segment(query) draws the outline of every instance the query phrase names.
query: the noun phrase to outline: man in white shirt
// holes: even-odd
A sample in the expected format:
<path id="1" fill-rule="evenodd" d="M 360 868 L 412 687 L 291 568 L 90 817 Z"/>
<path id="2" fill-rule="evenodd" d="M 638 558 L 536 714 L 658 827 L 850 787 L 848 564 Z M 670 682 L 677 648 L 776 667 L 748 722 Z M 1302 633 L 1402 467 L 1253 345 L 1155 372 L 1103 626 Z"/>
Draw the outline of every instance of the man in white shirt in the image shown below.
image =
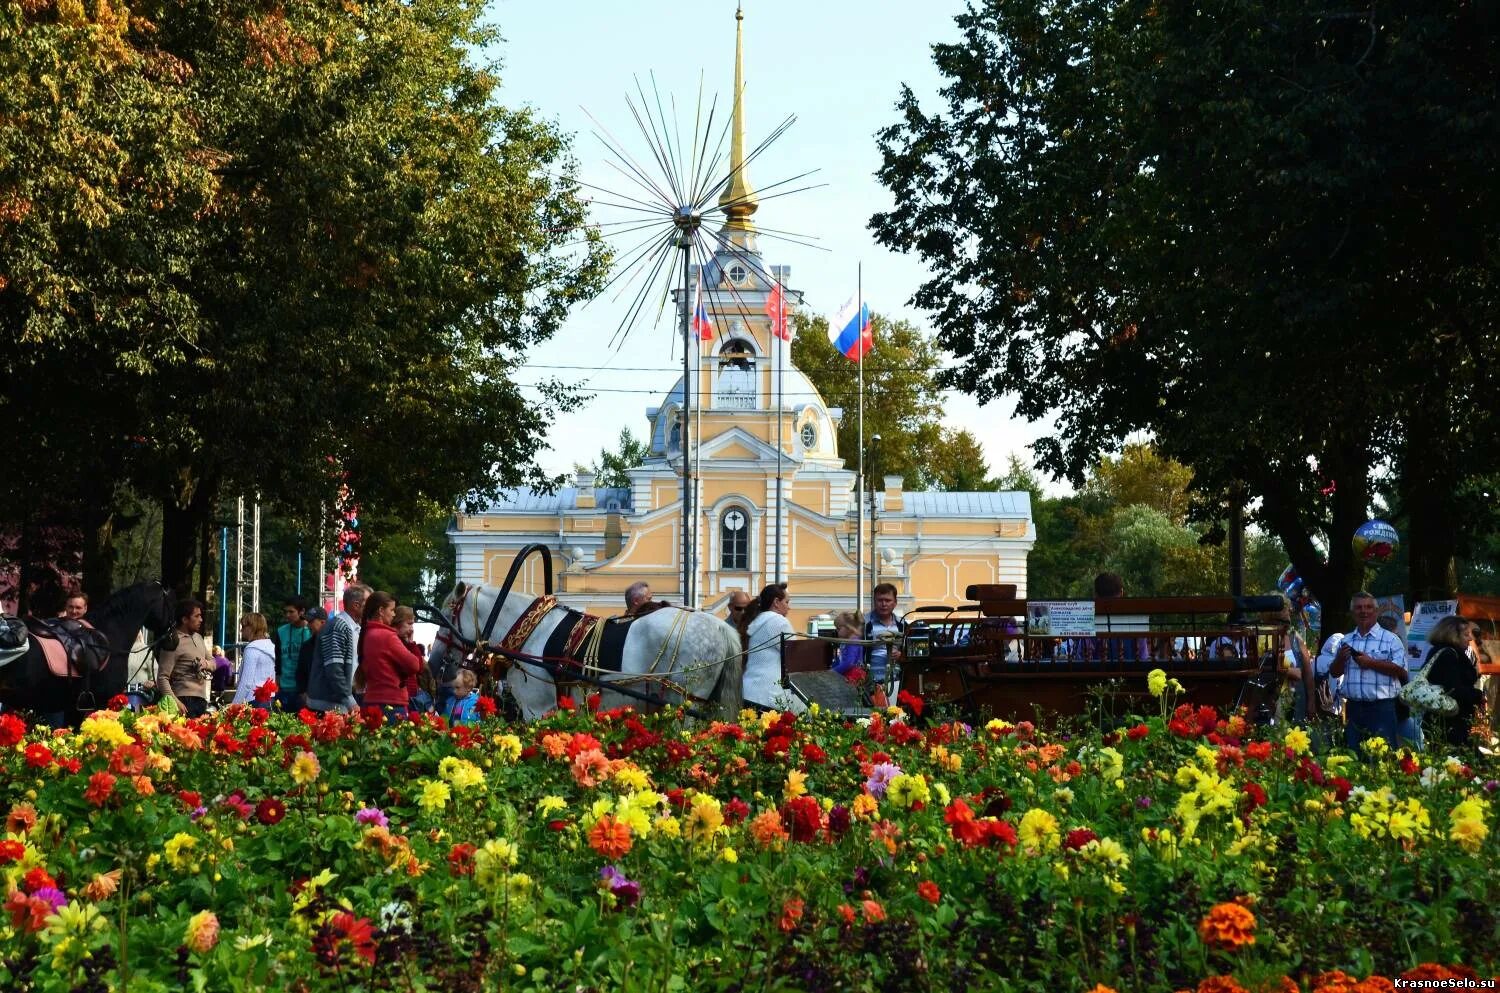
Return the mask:
<path id="1" fill-rule="evenodd" d="M 1393 633 L 1379 626 L 1377 604 L 1372 594 L 1362 591 L 1352 597 L 1350 605 L 1355 621 L 1355 630 L 1346 635 L 1329 668 L 1330 675 L 1343 678 L 1342 692 L 1347 720 L 1345 734 L 1346 745 L 1353 750 L 1366 738 L 1379 734 L 1394 748 L 1397 734 L 1396 696 L 1409 675 L 1404 662 L 1405 651 L 1400 639 Z"/>

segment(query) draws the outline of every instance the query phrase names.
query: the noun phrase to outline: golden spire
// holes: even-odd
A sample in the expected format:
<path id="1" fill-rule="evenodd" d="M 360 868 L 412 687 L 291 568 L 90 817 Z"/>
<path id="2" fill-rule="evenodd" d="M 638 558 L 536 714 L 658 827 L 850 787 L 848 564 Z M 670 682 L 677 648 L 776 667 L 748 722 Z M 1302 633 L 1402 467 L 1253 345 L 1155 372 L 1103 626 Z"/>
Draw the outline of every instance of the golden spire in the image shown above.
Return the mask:
<path id="1" fill-rule="evenodd" d="M 718 200 L 727 217 L 724 231 L 754 232 L 754 227 L 750 217 L 758 207 L 754 192 L 746 177 L 744 150 L 743 63 L 743 8 L 737 4 L 736 48 L 733 115 L 730 156 L 730 181 Z"/>

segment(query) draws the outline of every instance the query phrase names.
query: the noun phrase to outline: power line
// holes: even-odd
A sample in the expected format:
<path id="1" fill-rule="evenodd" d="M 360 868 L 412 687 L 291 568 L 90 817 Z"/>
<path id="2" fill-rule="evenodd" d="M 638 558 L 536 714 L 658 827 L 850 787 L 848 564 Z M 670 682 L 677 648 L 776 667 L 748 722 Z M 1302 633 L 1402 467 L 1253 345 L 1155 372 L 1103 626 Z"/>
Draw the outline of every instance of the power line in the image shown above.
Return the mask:
<path id="1" fill-rule="evenodd" d="M 570 370 L 576 371 L 607 372 L 613 371 L 626 372 L 660 372 L 664 373 L 675 372 L 680 374 L 680 368 L 671 366 L 661 367 L 627 367 L 604 365 L 574 364 L 548 364 L 527 362 L 517 364 L 511 367 L 517 369 Z M 867 372 L 873 371 L 879 373 L 908 372 L 919 372 L 928 371 L 930 367 L 923 365 L 895 365 L 877 366 L 867 362 L 865 366 Z M 934 373 L 942 370 L 932 369 Z"/>
<path id="2" fill-rule="evenodd" d="M 657 389 L 611 388 L 579 385 L 574 387 L 565 384 L 515 383 L 511 384 L 519 388 L 542 389 L 554 389 L 560 384 L 563 388 L 575 388 L 583 392 L 595 393 L 635 394 L 661 396 L 665 391 Z M 940 393 L 967 395 L 963 390 L 955 388 L 894 389 L 877 387 L 871 389 L 867 386 L 867 392 L 874 392 L 884 396 L 907 394 L 913 396 Z M 823 393 L 812 391 L 781 391 L 783 397 L 815 397 L 819 399 L 826 399 Z"/>

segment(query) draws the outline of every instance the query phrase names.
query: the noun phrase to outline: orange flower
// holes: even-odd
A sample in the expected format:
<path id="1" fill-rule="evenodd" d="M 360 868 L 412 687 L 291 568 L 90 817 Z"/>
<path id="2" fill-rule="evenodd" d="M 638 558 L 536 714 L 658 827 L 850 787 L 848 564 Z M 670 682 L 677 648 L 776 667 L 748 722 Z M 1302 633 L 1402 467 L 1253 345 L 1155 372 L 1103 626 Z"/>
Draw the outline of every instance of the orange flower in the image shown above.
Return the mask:
<path id="1" fill-rule="evenodd" d="M 561 758 L 566 754 L 568 742 L 564 736 L 558 733 L 550 733 L 543 736 L 540 740 L 541 749 L 551 758 L 556 759 Z"/>
<path id="2" fill-rule="evenodd" d="M 1352 993 L 1358 982 L 1352 977 L 1338 969 L 1317 975 L 1313 981 L 1313 993 Z"/>
<path id="3" fill-rule="evenodd" d="M 1390 980 L 1382 976 L 1372 975 L 1356 984 L 1352 989 L 1352 993 L 1393 993 L 1397 989 Z"/>
<path id="4" fill-rule="evenodd" d="M 886 920 L 886 913 L 882 905 L 877 901 L 870 899 L 864 899 L 861 904 L 862 911 L 867 922 L 876 923 Z"/>
<path id="5" fill-rule="evenodd" d="M 604 814 L 595 824 L 589 833 L 589 845 L 598 853 L 608 859 L 617 859 L 628 853 L 633 846 L 629 826 L 618 820 L 611 814 Z"/>
<path id="6" fill-rule="evenodd" d="M 853 908 L 847 904 L 841 904 L 837 909 L 837 911 L 846 924 L 851 925 L 856 921 L 856 914 Z"/>
<path id="7" fill-rule="evenodd" d="M 779 923 L 780 931 L 789 932 L 795 930 L 803 916 L 805 907 L 804 901 L 798 898 L 790 898 L 784 902 Z"/>
<path id="8" fill-rule="evenodd" d="M 1220 903 L 1211 908 L 1209 912 L 1200 922 L 1198 929 L 1201 938 L 1207 947 L 1231 950 L 1255 943 L 1256 918 L 1250 910 L 1235 903 Z"/>
<path id="9" fill-rule="evenodd" d="M 1466 979 L 1479 979 L 1477 972 L 1469 967 L 1460 965 L 1449 966 L 1437 963 L 1428 962 L 1419 965 L 1401 974 L 1400 978 L 1405 981 L 1428 980 Z"/>
<path id="10" fill-rule="evenodd" d="M 767 810 L 756 817 L 749 823 L 749 832 L 757 844 L 764 848 L 778 848 L 789 839 L 789 835 L 782 823 L 780 815 L 775 810 Z"/>
<path id="11" fill-rule="evenodd" d="M 1195 993 L 1248 993 L 1248 991 L 1231 976 L 1212 976 L 1201 981 Z"/>
<path id="12" fill-rule="evenodd" d="M 917 885 L 917 893 L 923 899 L 933 904 L 937 904 L 941 898 L 941 892 L 939 887 L 935 883 L 930 880 L 925 880 Z"/>
<path id="13" fill-rule="evenodd" d="M 1097 985 L 1086 993 L 1118 993 L 1114 988 L 1106 986 L 1103 984 L 1095 984 Z"/>
<path id="14" fill-rule="evenodd" d="M 122 869 L 115 869 L 108 872 L 96 875 L 81 889 L 81 893 L 87 901 L 98 902 L 107 899 L 115 892 L 122 877 Z"/>
<path id="15" fill-rule="evenodd" d="M 588 749 L 577 754 L 572 762 L 571 771 L 576 783 L 585 787 L 594 787 L 609 777 L 611 770 L 610 760 L 598 749 Z"/>
<path id="16" fill-rule="evenodd" d="M 22 802 L 14 805 L 9 812 L 6 821 L 6 832 L 12 834 L 23 835 L 27 833 L 35 826 L 38 816 L 34 806 L 29 803 Z"/>

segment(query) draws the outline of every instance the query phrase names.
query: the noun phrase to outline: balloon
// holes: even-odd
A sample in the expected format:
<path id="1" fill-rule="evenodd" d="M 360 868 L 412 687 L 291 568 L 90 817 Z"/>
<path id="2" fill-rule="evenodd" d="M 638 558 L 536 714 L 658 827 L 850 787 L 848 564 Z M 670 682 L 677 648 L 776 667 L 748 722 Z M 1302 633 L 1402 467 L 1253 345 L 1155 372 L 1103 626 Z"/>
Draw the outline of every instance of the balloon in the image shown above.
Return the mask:
<path id="1" fill-rule="evenodd" d="M 1303 608 L 1303 616 L 1305 617 L 1308 628 L 1312 630 L 1321 630 L 1321 606 L 1316 602 L 1312 602 Z"/>
<path id="2" fill-rule="evenodd" d="M 1384 563 L 1393 556 L 1400 543 L 1398 532 L 1391 524 L 1382 520 L 1370 520 L 1361 525 L 1353 536 L 1352 547 L 1357 560 L 1367 563 Z"/>
<path id="3" fill-rule="evenodd" d="M 1283 572 L 1277 582 L 1277 589 L 1290 599 L 1295 600 L 1304 588 L 1304 581 L 1297 574 L 1294 567 L 1289 565 Z"/>

